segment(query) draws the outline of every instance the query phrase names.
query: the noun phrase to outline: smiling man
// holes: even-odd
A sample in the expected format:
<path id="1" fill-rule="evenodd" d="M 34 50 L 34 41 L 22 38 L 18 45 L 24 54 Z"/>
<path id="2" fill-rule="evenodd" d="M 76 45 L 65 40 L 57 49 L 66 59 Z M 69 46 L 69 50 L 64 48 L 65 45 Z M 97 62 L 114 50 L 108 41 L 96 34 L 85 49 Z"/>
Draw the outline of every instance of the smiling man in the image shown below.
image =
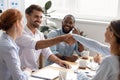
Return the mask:
<path id="1" fill-rule="evenodd" d="M 44 57 L 45 56 L 48 60 L 49 60 L 58 64 L 61 66 L 68 68 L 69 68 L 71 67 L 62 60 L 55 56 L 48 47 L 63 41 L 66 41 L 66 39 L 70 39 L 68 38 L 72 36 L 70 35 L 65 35 L 58 37 L 50 39 L 44 39 L 44 37 L 43 33 L 41 33 L 38 29 L 40 25 L 42 20 L 42 16 L 43 12 L 41 7 L 37 5 L 30 5 L 26 10 L 25 12 L 26 14 L 27 23 L 24 29 L 23 35 L 16 40 L 17 43 L 20 48 L 20 54 L 21 64 L 23 69 L 27 67 L 32 68 L 30 69 L 34 70 L 38 69 L 39 66 L 38 65 L 39 56 L 42 52 Z M 73 41 L 74 43 L 74 40 Z"/>
<path id="2" fill-rule="evenodd" d="M 63 42 L 60 43 L 56 45 L 51 47 L 52 52 L 58 57 L 63 60 L 65 60 L 73 62 L 77 60 L 78 58 L 78 56 L 74 55 L 73 56 L 74 51 L 78 54 L 80 54 L 80 51 L 81 53 L 84 49 L 83 45 L 79 44 L 81 43 L 78 44 L 77 42 L 72 45 L 69 45 Z M 77 28 L 76 30 L 75 24 L 75 20 L 74 16 L 69 14 L 70 15 L 66 15 L 63 20 L 62 23 L 62 28 L 50 31 L 47 36 L 47 38 L 53 38 L 59 36 L 65 35 L 66 34 L 73 33 L 80 34 L 80 32 Z M 46 64 L 47 65 L 51 63 L 52 62 L 47 61 Z"/>

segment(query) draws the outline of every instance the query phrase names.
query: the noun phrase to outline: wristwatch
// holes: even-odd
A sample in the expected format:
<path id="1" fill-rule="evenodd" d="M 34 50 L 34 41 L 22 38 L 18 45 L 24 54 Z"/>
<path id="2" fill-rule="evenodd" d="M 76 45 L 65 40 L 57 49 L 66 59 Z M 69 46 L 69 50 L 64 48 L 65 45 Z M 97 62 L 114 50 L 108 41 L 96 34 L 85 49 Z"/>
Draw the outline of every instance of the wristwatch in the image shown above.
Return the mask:
<path id="1" fill-rule="evenodd" d="M 62 60 L 66 60 L 66 56 L 63 55 L 61 58 Z"/>

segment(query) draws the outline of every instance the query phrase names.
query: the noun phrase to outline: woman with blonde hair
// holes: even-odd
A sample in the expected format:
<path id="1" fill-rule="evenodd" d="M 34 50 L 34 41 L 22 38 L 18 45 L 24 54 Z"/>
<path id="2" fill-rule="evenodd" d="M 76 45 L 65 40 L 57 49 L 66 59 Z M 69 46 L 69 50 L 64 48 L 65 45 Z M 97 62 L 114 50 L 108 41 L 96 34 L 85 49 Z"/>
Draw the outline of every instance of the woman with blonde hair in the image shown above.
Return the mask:
<path id="1" fill-rule="evenodd" d="M 21 67 L 19 56 L 19 48 L 16 44 L 15 41 L 17 37 L 21 36 L 23 27 L 22 24 L 22 14 L 20 13 L 21 12 L 15 9 L 9 9 L 5 11 L 1 14 L 0 19 L 0 29 L 4 30 L 3 31 L 3 33 L 0 38 L 0 80 L 28 80 L 28 77 L 31 73 L 31 69 L 28 69 L 28 68 L 23 71 L 22 71 L 20 67 Z"/>

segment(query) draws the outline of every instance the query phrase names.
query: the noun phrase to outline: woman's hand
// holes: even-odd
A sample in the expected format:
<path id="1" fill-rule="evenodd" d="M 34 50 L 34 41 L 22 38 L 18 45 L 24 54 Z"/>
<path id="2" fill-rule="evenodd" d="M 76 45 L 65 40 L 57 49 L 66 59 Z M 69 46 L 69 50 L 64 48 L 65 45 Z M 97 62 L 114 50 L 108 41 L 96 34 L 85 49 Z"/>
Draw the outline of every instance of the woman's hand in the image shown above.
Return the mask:
<path id="1" fill-rule="evenodd" d="M 94 61 L 99 64 L 101 63 L 101 55 L 100 54 L 96 54 L 94 57 Z"/>

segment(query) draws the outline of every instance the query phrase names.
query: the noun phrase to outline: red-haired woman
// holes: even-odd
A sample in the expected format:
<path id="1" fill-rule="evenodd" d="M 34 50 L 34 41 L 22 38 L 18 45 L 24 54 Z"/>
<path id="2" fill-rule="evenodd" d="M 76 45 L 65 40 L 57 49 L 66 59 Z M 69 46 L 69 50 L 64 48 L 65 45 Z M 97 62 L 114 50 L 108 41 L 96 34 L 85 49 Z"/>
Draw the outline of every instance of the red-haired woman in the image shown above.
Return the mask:
<path id="1" fill-rule="evenodd" d="M 16 38 L 20 36 L 22 33 L 22 28 L 23 30 L 22 23 L 22 15 L 18 10 L 14 9 L 9 9 L 5 11 L 1 14 L 0 19 L 0 29 L 4 30 L 3 31 L 3 33 L 0 38 L 0 80 L 28 80 L 28 74 L 29 76 L 31 72 L 30 68 L 29 70 L 28 68 L 23 71 L 21 70 L 20 65 L 21 67 L 19 56 L 19 48 L 16 44 L 15 42 Z"/>

